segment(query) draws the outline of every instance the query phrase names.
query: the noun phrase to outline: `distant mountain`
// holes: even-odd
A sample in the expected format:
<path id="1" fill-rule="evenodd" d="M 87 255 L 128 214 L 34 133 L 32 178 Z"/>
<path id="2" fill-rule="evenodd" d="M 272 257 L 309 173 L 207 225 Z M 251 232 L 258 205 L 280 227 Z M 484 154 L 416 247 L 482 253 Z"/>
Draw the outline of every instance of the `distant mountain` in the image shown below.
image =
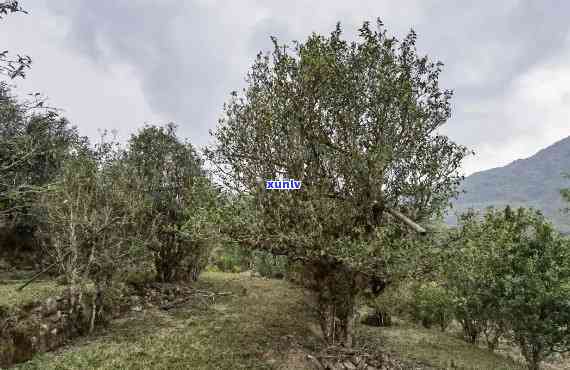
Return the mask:
<path id="1" fill-rule="evenodd" d="M 459 196 L 453 205 L 453 213 L 464 211 L 469 208 L 484 209 L 489 206 L 502 207 L 506 205 L 531 207 L 541 210 L 557 227 L 561 231 L 566 233 L 570 232 L 570 215 L 564 213 L 560 210 L 568 206 L 560 196 L 560 189 L 570 187 L 570 181 L 561 175 L 570 172 L 570 136 L 540 151 L 530 158 L 517 160 L 505 166 L 475 173 L 467 177 L 461 187 L 466 193 Z M 455 224 L 455 216 L 449 216 L 447 220 L 450 224 Z"/>

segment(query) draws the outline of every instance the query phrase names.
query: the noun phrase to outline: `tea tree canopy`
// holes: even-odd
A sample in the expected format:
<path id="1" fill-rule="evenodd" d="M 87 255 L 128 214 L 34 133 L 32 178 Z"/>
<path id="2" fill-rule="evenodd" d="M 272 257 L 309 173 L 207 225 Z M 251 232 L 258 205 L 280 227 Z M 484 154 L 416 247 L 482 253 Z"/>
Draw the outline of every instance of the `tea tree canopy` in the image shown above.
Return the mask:
<path id="1" fill-rule="evenodd" d="M 350 303 L 360 288 L 356 280 L 362 276 L 384 279 L 409 260 L 406 246 L 417 235 L 409 227 L 439 214 L 448 203 L 461 179 L 457 171 L 468 150 L 438 133 L 438 129 L 449 119 L 451 91 L 441 89 L 437 83 L 442 66 L 416 54 L 416 34 L 412 31 L 400 42 L 387 34 L 379 20 L 375 31 L 365 22 L 355 43 L 343 40 L 340 24 L 328 37 L 312 34 L 304 43 L 296 42 L 291 46 L 281 45 L 273 38 L 274 48 L 270 55 L 259 54 L 247 77 L 247 86 L 240 95 L 235 91 L 226 105 L 215 136 L 218 144 L 206 152 L 209 158 L 218 168 L 218 174 L 229 187 L 248 194 L 254 209 L 241 215 L 234 230 L 236 238 L 245 245 L 298 259 L 315 268 L 316 281 L 320 281 L 321 300 L 333 305 Z M 277 191 L 265 189 L 265 181 L 280 178 L 302 180 L 301 190 Z M 328 293 L 347 295 L 333 302 Z M 350 309 L 342 314 L 350 318 Z M 340 336 L 350 342 L 345 333 Z M 342 312 L 338 306 L 333 312 Z"/>
<path id="2" fill-rule="evenodd" d="M 388 36 L 378 20 L 378 31 L 373 31 L 367 22 L 361 27 L 359 41 L 351 43 L 343 40 L 340 24 L 329 37 L 312 34 L 305 43 L 296 42 L 292 47 L 281 45 L 273 38 L 274 49 L 271 55 L 259 54 L 247 78 L 248 86 L 240 96 L 234 91 L 215 134 L 219 145 L 209 152 L 211 158 L 226 171 L 220 174 L 227 184 L 255 195 L 260 206 L 264 235 L 279 236 L 288 240 L 296 254 L 311 254 L 307 248 L 337 255 L 346 243 L 331 247 L 342 239 L 354 240 L 389 221 L 383 210 L 399 210 L 413 220 L 422 221 L 441 211 L 461 180 L 457 171 L 467 149 L 436 133 L 450 116 L 450 98 L 453 92 L 439 88 L 438 79 L 442 64 L 417 55 L 415 48 L 416 35 L 413 31 L 401 42 Z M 264 181 L 282 177 L 301 180 L 303 185 L 300 191 L 274 192 L 264 190 Z"/>

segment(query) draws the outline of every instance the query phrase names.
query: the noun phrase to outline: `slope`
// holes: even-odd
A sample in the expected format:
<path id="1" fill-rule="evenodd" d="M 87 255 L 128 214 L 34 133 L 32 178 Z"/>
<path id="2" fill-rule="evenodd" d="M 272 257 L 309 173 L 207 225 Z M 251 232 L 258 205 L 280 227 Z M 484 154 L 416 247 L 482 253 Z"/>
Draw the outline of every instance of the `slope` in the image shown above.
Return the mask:
<path id="1" fill-rule="evenodd" d="M 453 204 L 453 213 L 462 212 L 469 208 L 483 209 L 489 206 L 500 207 L 506 205 L 531 207 L 541 210 L 562 232 L 570 232 L 570 215 L 566 215 L 562 210 L 566 205 L 560 195 L 560 188 L 570 187 L 570 181 L 564 178 L 562 174 L 570 172 L 570 136 L 540 151 L 531 157 L 517 160 L 505 166 L 475 173 L 467 177 L 461 188 L 465 191 Z M 448 223 L 455 223 L 455 217 L 449 216 Z"/>

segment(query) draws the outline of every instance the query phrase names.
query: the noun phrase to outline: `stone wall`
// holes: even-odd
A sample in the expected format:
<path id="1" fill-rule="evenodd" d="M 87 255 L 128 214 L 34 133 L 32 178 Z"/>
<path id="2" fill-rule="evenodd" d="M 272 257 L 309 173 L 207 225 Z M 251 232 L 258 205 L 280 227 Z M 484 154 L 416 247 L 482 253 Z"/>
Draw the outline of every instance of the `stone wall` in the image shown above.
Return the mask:
<path id="1" fill-rule="evenodd" d="M 50 351 L 61 346 L 71 339 L 87 333 L 91 324 L 93 297 L 93 292 L 84 292 L 76 288 L 68 288 L 61 295 L 49 298 L 44 301 L 32 302 L 20 307 L 0 307 L 0 367 L 5 367 L 31 359 L 34 354 Z"/>

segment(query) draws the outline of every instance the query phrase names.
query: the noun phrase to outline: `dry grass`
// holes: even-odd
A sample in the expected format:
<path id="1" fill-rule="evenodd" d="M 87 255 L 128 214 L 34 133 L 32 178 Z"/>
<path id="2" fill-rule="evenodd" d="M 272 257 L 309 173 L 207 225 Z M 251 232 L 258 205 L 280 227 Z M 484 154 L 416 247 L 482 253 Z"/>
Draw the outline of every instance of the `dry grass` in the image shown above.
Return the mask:
<path id="1" fill-rule="evenodd" d="M 369 343 L 376 343 L 390 352 L 397 353 L 400 357 L 426 364 L 437 368 L 450 369 L 481 370 L 521 370 L 526 368 L 523 364 L 502 354 L 493 353 L 483 348 L 469 344 L 453 335 L 442 333 L 436 329 L 426 329 L 402 323 L 392 327 L 384 328 L 360 327 L 360 339 Z"/>
<path id="2" fill-rule="evenodd" d="M 196 299 L 181 307 L 167 311 L 152 309 L 132 314 L 91 336 L 79 340 L 72 345 L 57 352 L 38 356 L 33 360 L 16 368 L 21 370 L 42 369 L 260 369 L 305 369 L 304 353 L 320 350 L 322 345 L 316 325 L 316 319 L 306 303 L 306 296 L 301 289 L 284 281 L 249 278 L 236 274 L 206 273 L 196 285 L 197 289 L 234 293 L 226 296 L 218 296 L 214 302 Z M 504 355 L 491 353 L 485 349 L 470 345 L 453 335 L 402 324 L 391 328 L 377 328 L 358 326 L 358 342 L 370 351 L 379 350 L 392 353 L 394 357 L 422 364 L 427 368 L 450 369 L 518 370 L 526 367 Z"/>
<path id="3" fill-rule="evenodd" d="M 271 281 L 259 279 L 240 278 L 234 274 L 206 273 L 197 285 L 198 288 L 214 291 L 232 291 L 233 295 L 217 298 L 214 303 L 197 301 L 180 309 L 170 311 L 150 310 L 141 312 L 126 319 L 114 322 L 109 328 L 92 337 L 81 340 L 71 347 L 55 353 L 40 355 L 30 362 L 20 365 L 17 369 L 271 369 L 284 360 L 284 355 L 295 341 L 310 342 L 311 334 L 305 322 L 312 320 L 306 316 L 302 291 L 282 281 Z"/>

